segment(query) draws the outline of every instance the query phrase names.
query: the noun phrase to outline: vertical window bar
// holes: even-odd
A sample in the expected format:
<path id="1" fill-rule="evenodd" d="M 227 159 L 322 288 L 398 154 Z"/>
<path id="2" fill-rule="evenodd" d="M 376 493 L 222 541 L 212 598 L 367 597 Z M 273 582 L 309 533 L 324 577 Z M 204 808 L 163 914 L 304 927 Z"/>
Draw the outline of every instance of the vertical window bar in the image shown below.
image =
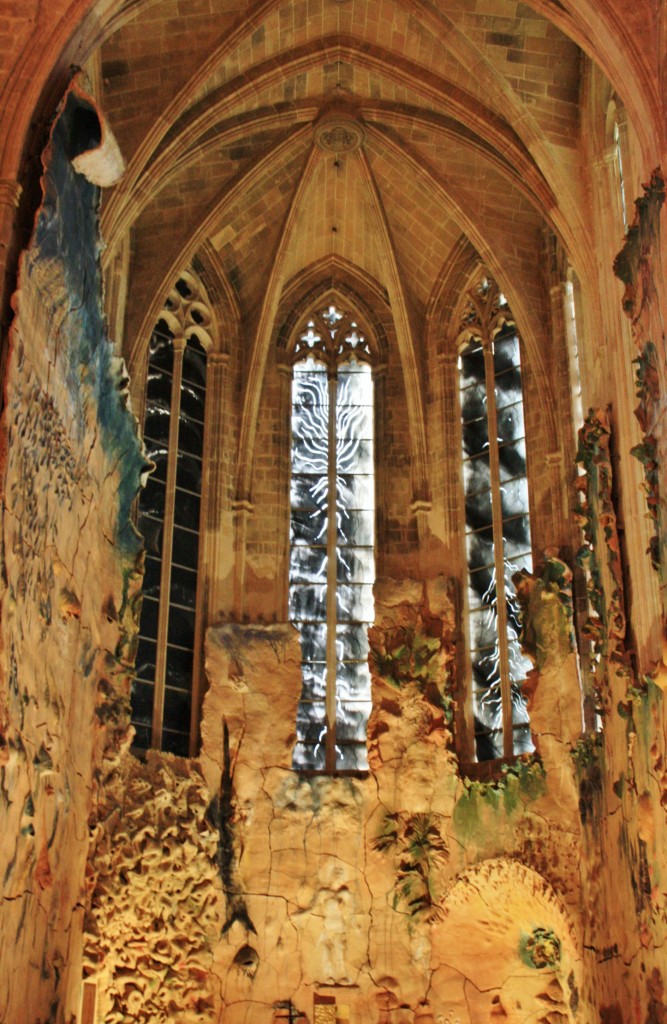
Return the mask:
<path id="1" fill-rule="evenodd" d="M 509 656 L 508 644 L 502 640 L 507 637 L 508 629 L 507 602 L 505 582 L 503 520 L 501 500 L 497 413 L 495 394 L 495 380 L 493 342 L 486 338 L 483 345 L 486 386 L 492 514 L 495 573 L 497 629 L 499 641 L 498 648 L 503 730 L 503 752 L 505 757 L 511 757 L 513 753 L 512 711 Z"/>
<path id="2" fill-rule="evenodd" d="M 337 667 L 336 644 L 337 608 L 336 599 L 337 573 L 337 420 L 336 412 L 337 404 L 337 375 L 335 370 L 328 376 L 329 404 L 328 431 L 328 462 L 327 589 L 326 692 L 326 741 L 325 766 L 327 772 L 334 772 L 336 767 L 336 687 Z"/>
<path id="3" fill-rule="evenodd" d="M 152 726 L 152 746 L 159 749 L 162 745 L 166 673 L 167 665 L 167 636 L 170 610 L 169 603 L 173 548 L 173 535 L 176 492 L 176 478 L 178 458 L 178 441 L 181 383 L 185 343 L 183 339 L 174 341 L 174 354 L 167 471 L 166 478 L 162 557 L 155 677 L 155 689 Z"/>

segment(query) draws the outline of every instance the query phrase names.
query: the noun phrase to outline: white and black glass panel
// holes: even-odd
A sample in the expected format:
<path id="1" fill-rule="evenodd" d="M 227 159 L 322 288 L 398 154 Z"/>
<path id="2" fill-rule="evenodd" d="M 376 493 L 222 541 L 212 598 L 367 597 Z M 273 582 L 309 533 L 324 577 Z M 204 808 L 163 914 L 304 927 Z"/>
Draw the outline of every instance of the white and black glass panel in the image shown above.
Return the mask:
<path id="1" fill-rule="evenodd" d="M 303 669 L 302 692 L 298 713 L 294 768 L 309 770 L 350 770 L 367 768 L 365 730 L 370 707 L 367 629 L 373 618 L 372 586 L 374 577 L 373 413 L 371 368 L 355 360 L 337 366 L 335 385 L 336 405 L 332 410 L 329 404 L 330 388 L 327 368 L 310 357 L 295 365 L 292 392 L 292 454 L 290 574 L 289 615 L 300 631 Z M 327 698 L 335 694 L 335 765 L 326 764 Z M 329 493 L 335 486 L 335 521 L 329 522 Z M 330 459 L 328 444 L 331 436 L 336 438 L 335 459 Z M 329 571 L 329 557 L 335 558 L 335 573 Z M 335 679 L 327 677 L 335 665 Z"/>
<path id="2" fill-rule="evenodd" d="M 500 645 L 506 645 L 511 690 L 513 743 L 514 753 L 532 749 L 525 702 L 519 687 L 530 665 L 520 652 L 518 610 L 512 576 L 519 568 L 530 568 L 530 537 L 519 341 L 514 329 L 505 328 L 493 342 L 491 375 L 482 344 L 473 339 L 459 356 L 468 583 L 468 608 L 476 755 L 478 760 L 501 758 L 504 753 L 504 730 L 511 725 L 503 721 Z M 506 637 L 499 637 L 497 580 L 500 571 L 504 578 Z M 487 388 L 494 387 L 496 436 L 490 438 Z M 502 550 L 496 551 L 494 515 L 501 520 Z M 498 471 L 492 473 L 491 448 Z"/>

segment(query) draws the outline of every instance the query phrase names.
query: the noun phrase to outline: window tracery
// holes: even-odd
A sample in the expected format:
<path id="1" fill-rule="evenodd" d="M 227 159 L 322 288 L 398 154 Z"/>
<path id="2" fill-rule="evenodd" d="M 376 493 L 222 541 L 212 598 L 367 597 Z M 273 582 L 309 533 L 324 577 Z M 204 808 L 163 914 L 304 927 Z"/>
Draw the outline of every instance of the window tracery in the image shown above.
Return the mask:
<path id="1" fill-rule="evenodd" d="M 466 550 L 468 575 L 467 604 L 475 748 L 478 761 L 506 757 L 533 750 L 525 701 L 520 688 L 531 663 L 521 652 L 519 641 L 519 609 L 512 577 L 518 570 L 532 568 L 521 371 L 520 339 L 506 299 L 492 279 L 485 277 L 469 292 L 458 338 Z"/>
<path id="2" fill-rule="evenodd" d="M 373 397 L 370 344 L 363 329 L 350 313 L 343 312 L 332 303 L 307 319 L 293 341 L 290 561 L 289 578 L 289 615 L 301 637 L 303 686 L 297 719 L 297 742 L 292 763 L 296 769 L 321 771 L 360 770 L 367 768 L 365 733 L 370 707 L 370 683 L 367 630 L 373 619 L 374 544 Z"/>

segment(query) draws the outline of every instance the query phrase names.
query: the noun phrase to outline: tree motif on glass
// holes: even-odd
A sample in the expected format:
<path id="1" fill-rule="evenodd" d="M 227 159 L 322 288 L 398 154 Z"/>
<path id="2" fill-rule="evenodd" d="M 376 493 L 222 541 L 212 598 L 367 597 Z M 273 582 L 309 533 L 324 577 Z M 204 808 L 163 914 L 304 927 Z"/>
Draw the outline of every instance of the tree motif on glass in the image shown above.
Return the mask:
<path id="1" fill-rule="evenodd" d="M 519 647 L 519 609 L 512 577 L 520 569 L 532 569 L 519 337 L 506 300 L 493 281 L 485 277 L 471 293 L 462 321 L 459 362 L 468 577 L 468 613 L 476 758 L 480 761 L 533 751 L 525 700 L 520 687 L 531 665 Z"/>
<path id="2" fill-rule="evenodd" d="M 373 389 L 368 344 L 356 323 L 332 305 L 308 321 L 293 348 L 291 522 L 289 615 L 301 634 L 303 689 L 297 715 L 297 740 L 293 762 L 296 769 L 327 771 L 365 769 L 367 765 L 365 731 L 370 708 L 370 683 L 367 629 L 374 619 L 372 590 L 374 567 Z"/>
<path id="3" fill-rule="evenodd" d="M 190 752 L 199 538 L 206 387 L 206 351 L 199 338 L 206 336 L 207 309 L 197 299 L 199 290 L 192 274 L 181 275 L 150 338 L 144 429 L 145 452 L 156 466 L 139 498 L 138 525 L 145 543 L 145 571 L 135 678 L 132 689 L 132 721 L 135 728 L 135 746 L 141 749 L 155 747 L 185 756 Z"/>

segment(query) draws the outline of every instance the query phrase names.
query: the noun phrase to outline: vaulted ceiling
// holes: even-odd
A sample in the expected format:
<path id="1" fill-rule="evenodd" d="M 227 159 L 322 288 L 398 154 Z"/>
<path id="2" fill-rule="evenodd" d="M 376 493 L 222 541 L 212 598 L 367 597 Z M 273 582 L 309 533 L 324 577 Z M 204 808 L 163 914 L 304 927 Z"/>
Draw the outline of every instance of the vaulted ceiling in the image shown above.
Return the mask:
<path id="1" fill-rule="evenodd" d="M 137 5 L 101 47 L 96 66 L 100 99 L 129 166 L 124 179 L 106 200 L 102 218 L 108 259 L 131 238 L 131 266 L 125 337 L 141 343 L 178 271 L 205 248 L 226 282 L 239 319 L 252 334 L 274 310 L 285 288 L 315 261 L 349 266 L 387 290 L 392 307 L 398 303 L 413 326 L 422 324 L 435 300 L 451 255 L 468 244 L 525 297 L 534 289 L 534 265 L 545 221 L 585 260 L 589 231 L 578 162 L 582 50 L 533 3 L 504 0 L 306 0 L 244 4 L 238 0 L 163 0 Z"/>

